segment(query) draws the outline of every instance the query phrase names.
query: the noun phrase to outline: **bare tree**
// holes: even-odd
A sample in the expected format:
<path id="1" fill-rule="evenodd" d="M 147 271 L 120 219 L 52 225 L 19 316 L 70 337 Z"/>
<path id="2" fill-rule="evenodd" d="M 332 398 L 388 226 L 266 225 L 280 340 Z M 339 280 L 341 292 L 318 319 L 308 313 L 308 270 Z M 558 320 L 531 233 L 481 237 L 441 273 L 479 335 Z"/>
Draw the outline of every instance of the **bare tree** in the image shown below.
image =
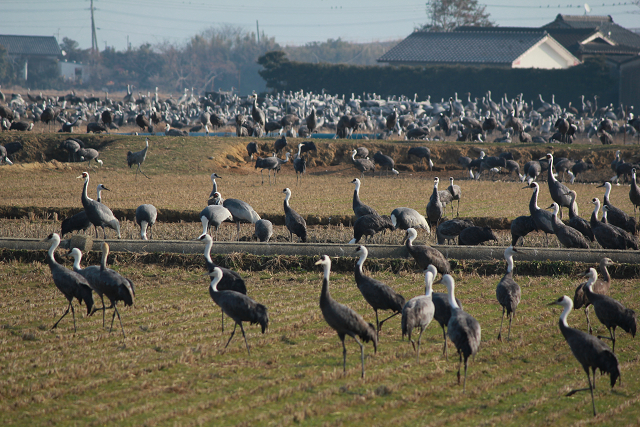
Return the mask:
<path id="1" fill-rule="evenodd" d="M 431 23 L 423 25 L 419 30 L 434 31 L 452 31 L 459 26 L 494 26 L 493 22 L 489 20 L 489 14 L 485 12 L 487 6 L 478 5 L 478 0 L 429 0 L 426 4 L 426 11 Z"/>

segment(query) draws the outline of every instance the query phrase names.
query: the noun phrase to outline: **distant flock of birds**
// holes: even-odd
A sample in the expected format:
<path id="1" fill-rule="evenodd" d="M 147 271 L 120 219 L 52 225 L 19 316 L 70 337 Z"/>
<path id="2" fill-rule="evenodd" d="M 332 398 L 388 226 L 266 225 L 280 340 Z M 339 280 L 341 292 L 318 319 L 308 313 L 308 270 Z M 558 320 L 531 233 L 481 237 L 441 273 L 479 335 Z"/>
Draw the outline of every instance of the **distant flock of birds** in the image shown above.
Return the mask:
<path id="1" fill-rule="evenodd" d="M 540 94 L 537 100 L 525 101 L 521 94 L 510 100 L 505 93 L 496 103 L 489 91 L 479 98 L 467 93 L 467 101 L 460 100 L 456 93 L 447 100 L 432 103 L 430 95 L 424 102 L 402 96 L 382 97 L 374 93 L 353 94 L 349 97 L 300 91 L 260 95 L 240 96 L 232 92 L 210 92 L 200 95 L 186 88 L 181 96 L 176 99 L 172 96 L 162 99 L 158 91 L 134 94 L 128 85 L 126 94 L 119 100 L 112 99 L 106 91 L 103 96 L 79 96 L 74 92 L 58 97 L 27 93 L 24 99 L 18 92 L 6 97 L 0 90 L 0 130 L 30 131 L 40 122 L 51 130 L 51 123 L 60 123 L 60 132 L 77 132 L 82 123 L 86 123 L 86 131 L 97 133 L 115 131 L 126 125 L 137 127 L 143 132 L 155 133 L 159 130 L 170 136 L 185 136 L 195 132 L 209 134 L 211 129 L 234 128 L 237 136 L 281 135 L 307 137 L 321 129 L 335 133 L 336 138 L 347 138 L 360 132 L 374 132 L 378 138 L 387 138 L 394 134 L 407 139 L 441 140 L 452 136 L 461 141 L 486 141 L 494 132 L 500 134 L 494 140 L 510 142 L 517 137 L 520 142 L 553 142 L 570 143 L 580 134 L 591 140 L 594 136 L 604 144 L 611 144 L 618 133 L 640 138 L 640 118 L 635 117 L 633 106 L 598 106 L 598 96 L 591 101 L 582 96 L 575 107 L 570 101 L 566 106 L 557 105 L 553 96 L 551 102 L 545 102 Z"/>

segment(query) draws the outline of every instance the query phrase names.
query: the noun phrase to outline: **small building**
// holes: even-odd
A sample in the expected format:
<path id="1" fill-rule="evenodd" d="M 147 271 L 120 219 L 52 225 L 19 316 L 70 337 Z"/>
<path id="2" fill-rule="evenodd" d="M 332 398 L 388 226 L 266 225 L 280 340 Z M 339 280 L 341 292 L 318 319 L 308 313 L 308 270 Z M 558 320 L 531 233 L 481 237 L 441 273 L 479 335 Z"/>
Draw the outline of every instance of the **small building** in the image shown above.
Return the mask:
<path id="1" fill-rule="evenodd" d="M 21 65 L 20 73 L 24 80 L 28 80 L 28 72 L 29 62 L 50 61 L 58 61 L 62 56 L 62 52 L 56 38 L 52 36 L 31 36 L 9 35 L 0 35 L 0 45 L 6 49 L 8 58 L 14 65 Z"/>
<path id="2" fill-rule="evenodd" d="M 90 72 L 89 67 L 81 63 L 77 63 L 76 61 L 69 61 L 66 60 L 58 62 L 58 67 L 60 75 L 63 79 L 72 81 L 77 82 L 86 82 L 89 80 Z"/>
<path id="3" fill-rule="evenodd" d="M 565 69 L 581 63 L 576 57 L 544 30 L 535 28 L 497 28 L 461 27 L 451 32 L 416 31 L 380 57 L 377 61 L 394 65 L 461 65 L 494 66 L 515 68 Z"/>

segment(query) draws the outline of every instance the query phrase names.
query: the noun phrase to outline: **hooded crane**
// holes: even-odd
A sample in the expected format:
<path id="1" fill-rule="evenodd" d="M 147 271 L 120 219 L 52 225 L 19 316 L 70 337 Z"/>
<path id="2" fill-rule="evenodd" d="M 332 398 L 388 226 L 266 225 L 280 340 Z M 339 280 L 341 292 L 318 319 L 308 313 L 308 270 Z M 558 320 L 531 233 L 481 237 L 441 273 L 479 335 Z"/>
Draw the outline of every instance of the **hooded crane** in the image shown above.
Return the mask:
<path id="1" fill-rule="evenodd" d="M 261 220 L 256 221 L 254 235 L 258 238 L 260 242 L 269 242 L 269 241 L 273 234 L 273 227 L 272 223 L 268 220 L 264 219 L 259 219 Z"/>
<path id="2" fill-rule="evenodd" d="M 306 222 L 303 217 L 290 207 L 289 202 L 292 194 L 290 188 L 286 188 L 282 191 L 285 195 L 284 204 L 285 220 L 285 224 L 290 234 L 290 241 L 293 242 L 293 234 L 299 237 L 305 244 L 307 240 L 307 231 Z"/>
<path id="3" fill-rule="evenodd" d="M 147 233 L 147 227 L 149 230 L 149 238 L 152 238 L 152 227 L 155 223 L 157 218 L 157 210 L 154 205 L 148 204 L 143 204 L 138 207 L 135 212 L 135 218 L 136 222 L 140 227 L 140 234 L 142 240 L 148 240 Z"/>
<path id="4" fill-rule="evenodd" d="M 425 328 L 430 324 L 434 317 L 435 309 L 432 299 L 432 286 L 434 279 L 437 274 L 437 270 L 433 265 L 429 265 L 429 267 L 424 271 L 425 275 L 425 294 L 410 299 L 404 306 L 402 312 L 401 328 L 403 338 L 406 334 L 416 353 L 416 362 L 419 362 L 420 348 L 421 338 Z M 420 328 L 420 332 L 417 343 L 417 350 L 412 335 L 413 328 Z"/>
<path id="5" fill-rule="evenodd" d="M 444 216 L 445 212 L 445 205 L 441 202 L 440 197 L 438 190 L 439 178 L 435 176 L 434 181 L 434 187 L 428 203 L 426 209 L 427 219 L 430 227 L 436 227 L 440 221 Z"/>
<path id="6" fill-rule="evenodd" d="M 344 342 L 346 335 L 350 336 L 357 342 L 361 349 L 361 360 L 362 372 L 361 376 L 363 379 L 365 375 L 364 360 L 364 346 L 358 338 L 362 339 L 365 343 L 371 341 L 374 347 L 374 353 L 377 352 L 377 347 L 378 341 L 375 327 L 370 323 L 365 322 L 363 318 L 353 310 L 345 305 L 339 303 L 332 298 L 329 292 L 329 281 L 331 266 L 331 260 L 327 255 L 323 255 L 315 265 L 322 265 L 324 273 L 320 298 L 320 308 L 324 318 L 328 325 L 336 331 L 342 343 L 343 349 L 343 372 L 346 372 L 346 347 Z"/>
<path id="7" fill-rule="evenodd" d="M 270 157 L 261 158 L 263 157 L 257 157 L 254 168 L 256 169 L 261 168 L 261 180 L 262 186 L 264 183 L 263 176 L 263 172 L 266 168 L 268 171 L 269 184 L 271 184 L 270 179 L 271 171 L 273 171 L 274 178 L 274 182 L 277 184 L 276 173 L 280 168 L 280 162 L 278 158 L 274 155 Z M 289 153 L 286 154 L 289 155 Z"/>
<path id="8" fill-rule="evenodd" d="M 364 173 L 368 171 L 372 171 L 372 177 L 375 173 L 375 165 L 372 161 L 367 158 L 361 159 L 356 159 L 355 157 L 358 152 L 355 148 L 352 152 L 352 161 L 354 165 L 361 173 L 361 178 L 364 178 Z"/>
<path id="9" fill-rule="evenodd" d="M 588 377 L 589 388 L 575 389 L 569 392 L 566 396 L 571 396 L 577 392 L 589 390 L 591 392 L 593 411 L 594 417 L 596 414 L 595 402 L 593 395 L 593 388 L 595 388 L 595 372 L 597 368 L 603 373 L 609 373 L 611 386 L 612 388 L 620 375 L 618 359 L 608 346 L 599 339 L 580 330 L 569 327 L 567 322 L 567 318 L 573 307 L 573 303 L 568 296 L 563 296 L 548 305 L 560 305 L 564 309 L 560 316 L 559 327 L 574 356 L 582 366 Z M 592 369 L 594 380 L 592 385 L 589 369 Z"/>
<path id="10" fill-rule="evenodd" d="M 610 336 L 608 337 L 598 336 L 598 337 L 612 340 L 612 350 L 615 354 L 616 333 L 615 333 L 618 326 L 628 333 L 635 337 L 637 326 L 637 315 L 633 310 L 625 308 L 620 302 L 608 296 L 593 292 L 593 286 L 597 279 L 598 275 L 594 268 L 590 268 L 584 276 L 589 278 L 584 286 L 584 292 L 589 302 L 593 305 L 595 314 L 602 324 L 608 329 Z"/>
<path id="11" fill-rule="evenodd" d="M 571 198 L 566 194 L 569 193 L 569 188 L 567 187 L 556 179 L 553 173 L 553 156 L 550 152 L 546 156 L 549 165 L 548 170 L 548 184 L 549 190 L 552 200 L 558 204 L 560 208 L 560 219 L 562 219 L 562 207 L 569 207 L 571 203 Z"/>
<path id="12" fill-rule="evenodd" d="M 254 121 L 261 129 L 264 129 L 265 125 L 265 115 L 264 111 L 257 106 L 257 95 L 255 95 L 253 99 L 252 109 L 251 114 Z"/>
<path id="13" fill-rule="evenodd" d="M 380 232 L 384 232 L 384 230 L 388 229 L 393 231 L 395 227 L 388 216 L 382 216 L 375 214 L 370 214 L 359 217 L 355 222 L 353 227 L 354 231 L 354 237 L 347 244 L 357 244 L 363 236 L 371 237 Z"/>
<path id="14" fill-rule="evenodd" d="M 637 184 L 636 179 L 636 170 L 634 167 L 632 170 L 632 179 L 629 194 L 629 198 L 632 203 L 634 207 L 634 215 L 637 208 L 640 207 L 640 189 Z M 640 120 L 639 118 L 635 120 Z M 640 133 L 639 131 L 639 135 L 640 137 Z"/>
<path id="15" fill-rule="evenodd" d="M 447 242 L 449 245 L 451 240 L 455 240 L 465 228 L 474 227 L 474 223 L 470 220 L 456 219 L 452 219 L 440 223 L 436 230 L 437 244 L 441 245 Z"/>
<path id="16" fill-rule="evenodd" d="M 56 249 L 60 243 L 60 237 L 57 233 L 53 233 L 41 242 L 51 242 L 47 257 L 47 262 L 50 268 L 53 280 L 55 285 L 63 294 L 69 303 L 66 310 L 59 320 L 55 323 L 51 329 L 56 328 L 59 323 L 68 313 L 71 310 L 74 322 L 74 334 L 76 331 L 75 310 L 72 303 L 75 297 L 79 303 L 84 302 L 87 308 L 87 316 L 92 313 L 94 305 L 91 287 L 85 278 L 76 272 L 68 269 L 56 262 L 54 254 Z"/>
<path id="17" fill-rule="evenodd" d="M 636 234 L 636 219 L 627 215 L 624 211 L 612 205 L 609 198 L 611 191 L 611 182 L 606 182 L 598 187 L 605 187 L 605 192 L 603 202 L 603 206 L 608 206 L 607 218 L 611 225 L 619 227 L 632 234 Z"/>
<path id="18" fill-rule="evenodd" d="M 197 239 L 205 242 L 204 256 L 205 258 L 205 266 L 210 274 L 216 266 L 223 272 L 223 276 L 218 285 L 218 290 L 230 290 L 244 294 L 247 293 L 246 285 L 244 279 L 235 271 L 216 265 L 211 258 L 211 250 L 213 245 L 213 241 L 210 235 L 206 233 L 204 233 Z M 224 333 L 224 311 L 222 311 L 221 328 Z"/>
<path id="19" fill-rule="evenodd" d="M 461 189 L 458 185 L 454 185 L 454 178 L 450 176 L 449 181 L 450 179 L 450 184 L 447 190 L 451 195 L 452 197 L 451 201 L 457 201 L 456 217 L 457 216 L 459 216 L 459 205 L 461 197 Z M 451 203 L 452 214 L 453 216 L 453 203 Z"/>
<path id="20" fill-rule="evenodd" d="M 240 222 L 248 222 L 253 224 L 262 218 L 260 217 L 250 205 L 243 201 L 238 199 L 223 199 L 219 192 L 214 197 L 214 205 L 221 205 L 228 209 L 237 225 L 237 238 L 239 241 L 240 227 Z"/>
<path id="21" fill-rule="evenodd" d="M 507 271 L 498 284 L 496 290 L 496 296 L 498 301 L 502 307 L 502 316 L 498 340 L 502 340 L 501 334 L 505 311 L 509 319 L 509 327 L 507 340 L 510 340 L 510 332 L 512 320 L 518 305 L 521 299 L 521 290 L 518 284 L 513 279 L 513 266 L 514 268 L 513 255 L 518 251 L 510 245 L 504 252 L 504 256 L 507 263 Z"/>
<path id="22" fill-rule="evenodd" d="M 434 163 L 431 159 L 431 153 L 429 147 L 413 147 L 408 150 L 407 156 L 413 155 L 417 157 L 422 160 L 422 159 L 426 159 L 430 171 L 433 170 Z"/>
<path id="23" fill-rule="evenodd" d="M 131 168 L 133 164 L 137 165 L 136 178 L 138 171 L 146 177 L 150 179 L 141 169 L 141 164 L 145 161 L 147 153 L 149 146 L 149 141 L 147 137 L 145 141 L 146 145 L 145 148 L 139 151 L 135 152 L 128 151 L 127 156 L 127 162 L 129 167 Z"/>
<path id="24" fill-rule="evenodd" d="M 447 274 L 451 272 L 451 268 L 449 262 L 440 251 L 429 246 L 418 245 L 414 247 L 413 242 L 417 236 L 417 231 L 413 228 L 407 228 L 405 238 L 405 246 L 408 251 L 422 270 L 427 269 L 429 265 L 434 265 L 440 274 Z"/>
<path id="25" fill-rule="evenodd" d="M 95 286 L 99 289 L 99 295 L 105 295 L 110 300 L 111 306 L 105 309 L 114 309 L 110 331 L 112 331 L 114 321 L 117 313 L 120 322 L 123 335 L 123 338 L 126 338 L 120 315 L 117 306 L 117 301 L 123 301 L 126 307 L 133 305 L 135 297 L 135 291 L 133 283 L 128 279 L 111 269 L 107 268 L 107 260 L 109 252 L 109 246 L 106 242 L 102 242 L 101 247 L 102 253 L 99 278 Z"/>
<path id="26" fill-rule="evenodd" d="M 355 254 L 360 257 L 356 264 L 354 271 L 357 286 L 367 303 L 374 309 L 376 316 L 376 331 L 380 331 L 384 322 L 397 315 L 401 314 L 405 301 L 404 297 L 396 292 L 387 285 L 379 281 L 363 274 L 363 265 L 368 255 L 368 251 L 365 246 L 357 246 Z M 380 322 L 378 318 L 378 310 L 393 310 L 393 314 Z"/>
<path id="27" fill-rule="evenodd" d="M 548 234 L 554 234 L 553 225 L 552 214 L 545 210 L 540 209 L 537 204 L 539 189 L 538 183 L 532 182 L 531 184 L 522 188 L 534 188 L 532 196 L 530 200 L 529 207 L 530 214 L 535 224 L 537 229 L 543 231 L 545 234 L 547 246 L 548 246 Z"/>
<path id="28" fill-rule="evenodd" d="M 76 178 L 84 178 L 84 184 L 81 199 L 83 206 L 88 218 L 96 228 L 96 237 L 98 237 L 97 227 L 101 227 L 103 230 L 103 235 L 106 239 L 105 226 L 116 231 L 118 238 L 121 238 L 119 221 L 115 217 L 110 209 L 102 203 L 95 201 L 87 196 L 87 189 L 90 178 L 88 172 L 83 172 L 82 175 Z"/>
<path id="29" fill-rule="evenodd" d="M 458 385 L 460 381 L 460 371 L 463 357 L 464 357 L 465 375 L 463 386 L 463 392 L 466 391 L 466 380 L 469 356 L 475 356 L 477 354 L 481 340 L 481 327 L 477 320 L 458 306 L 455 297 L 455 284 L 454 280 L 449 274 L 445 274 L 439 281 L 447 286 L 449 304 L 451 308 L 451 316 L 447 327 L 449 337 L 456 347 L 460 360 L 459 368 L 457 373 Z"/>
<path id="30" fill-rule="evenodd" d="M 549 208 L 553 208 L 552 217 L 552 224 L 554 233 L 562 245 L 567 248 L 576 248 L 589 249 L 589 244 L 585 237 L 577 230 L 572 227 L 566 225 L 558 219 L 558 212 L 560 209 L 557 203 L 554 202 Z"/>
<path id="31" fill-rule="evenodd" d="M 233 217 L 230 211 L 222 205 L 209 205 L 202 210 L 199 216 L 203 226 L 203 234 L 207 234 L 212 226 L 214 227 L 216 235 L 216 240 L 218 240 L 218 230 L 220 225 L 225 221 L 232 221 Z M 213 196 L 215 201 L 217 195 L 221 194 L 217 192 Z"/>
<path id="32" fill-rule="evenodd" d="M 242 322 L 245 321 L 251 324 L 260 324 L 263 335 L 268 327 L 269 321 L 267 307 L 256 302 L 246 295 L 232 290 L 218 290 L 218 285 L 223 276 L 222 270 L 218 267 L 214 267 L 208 275 L 212 278 L 209 289 L 209 292 L 212 299 L 222 310 L 226 314 L 234 320 L 234 328 L 229 339 L 226 344 L 226 349 L 235 333 L 237 327 L 239 324 L 241 329 L 249 357 L 250 351 Z"/>
<path id="33" fill-rule="evenodd" d="M 605 257 L 601 259 L 599 265 L 601 276 L 600 275 L 592 286 L 592 292 L 603 295 L 608 295 L 609 293 L 611 282 L 611 278 L 606 266 L 611 266 L 615 264 L 610 258 Z M 589 333 L 592 334 L 592 328 L 589 317 L 589 307 L 591 304 L 585 293 L 584 288 L 587 282 L 579 284 L 575 291 L 574 298 L 574 308 L 577 309 L 584 307 L 584 310 L 587 322 Z"/>
<path id="34" fill-rule="evenodd" d="M 568 195 L 569 195 L 571 199 L 571 203 L 569 209 L 569 215 L 570 219 L 568 223 L 569 226 L 579 231 L 585 238 L 591 242 L 595 240 L 591 227 L 588 221 L 580 217 L 578 213 L 578 209 L 576 199 L 577 195 L 575 191 L 571 190 Z"/>
<path id="35" fill-rule="evenodd" d="M 638 241 L 637 237 L 623 229 L 614 225 L 608 224 L 608 217 L 609 207 L 605 205 L 603 208 L 602 222 L 611 226 L 615 231 L 617 233 L 624 239 L 626 247 L 631 249 L 638 250 L 640 245 L 639 241 Z"/>
<path id="36" fill-rule="evenodd" d="M 382 168 L 389 170 L 395 175 L 399 175 L 399 172 L 395 168 L 395 164 L 394 160 L 390 157 L 386 155 L 384 155 L 381 151 L 377 151 L 373 156 L 374 162 L 378 164 Z M 382 172 L 381 170 L 380 175 L 381 177 Z"/>
<path id="37" fill-rule="evenodd" d="M 361 181 L 357 178 L 354 178 L 351 183 L 355 184 L 355 188 L 353 196 L 352 208 L 356 217 L 356 220 L 363 216 L 368 215 L 374 215 L 378 216 L 378 214 L 374 209 L 363 203 L 361 201 L 359 197 L 359 193 L 361 185 Z"/>
<path id="38" fill-rule="evenodd" d="M 218 188 L 217 184 L 216 179 L 221 179 L 221 177 L 216 174 L 215 172 L 211 174 L 210 178 L 212 182 L 212 190 L 208 198 L 208 200 L 209 200 L 213 199 L 216 192 L 218 192 Z M 208 204 L 212 204 L 211 202 Z"/>
<path id="39" fill-rule="evenodd" d="M 61 227 L 61 231 L 60 235 L 63 237 L 68 233 L 75 231 L 85 231 L 91 227 L 92 223 L 88 219 L 86 211 L 84 209 L 76 214 L 62 221 Z M 110 191 L 107 187 L 100 183 L 97 187 L 97 201 L 101 203 L 101 191 L 104 190 Z"/>
<path id="40" fill-rule="evenodd" d="M 427 234 L 430 234 L 430 228 L 425 217 L 420 214 L 414 209 L 405 207 L 400 207 L 393 210 L 390 216 L 392 224 L 396 229 L 406 230 L 409 228 L 421 228 L 426 230 Z"/>
<path id="41" fill-rule="evenodd" d="M 296 183 L 298 183 L 300 178 L 306 173 L 306 160 L 302 157 L 301 152 L 303 143 L 299 143 L 298 146 L 298 152 L 293 160 L 293 167 L 296 174 Z"/>
<path id="42" fill-rule="evenodd" d="M 590 224 L 596 240 L 603 249 L 617 249 L 624 250 L 628 248 L 633 242 L 628 241 L 622 233 L 611 225 L 597 219 L 598 213 L 600 209 L 600 202 L 598 198 L 593 198 L 592 201 L 594 205 L 594 210 L 592 213 L 590 220 Z"/>

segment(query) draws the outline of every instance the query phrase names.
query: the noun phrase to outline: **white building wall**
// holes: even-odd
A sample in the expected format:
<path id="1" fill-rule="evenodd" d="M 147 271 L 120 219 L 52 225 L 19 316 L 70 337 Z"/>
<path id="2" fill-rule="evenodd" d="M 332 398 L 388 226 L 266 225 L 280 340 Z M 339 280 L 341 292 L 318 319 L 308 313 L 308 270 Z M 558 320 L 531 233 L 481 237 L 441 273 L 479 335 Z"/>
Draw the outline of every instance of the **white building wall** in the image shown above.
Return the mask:
<path id="1" fill-rule="evenodd" d="M 570 63 L 551 46 L 550 46 L 548 42 L 545 42 L 526 53 L 513 63 L 513 68 L 529 68 L 552 69 L 564 69 L 578 64 Z"/>
<path id="2" fill-rule="evenodd" d="M 60 72 L 60 76 L 66 80 L 70 80 L 75 81 L 81 80 L 85 82 L 89 80 L 89 68 L 83 64 L 74 62 L 61 61 L 57 63 Z"/>

